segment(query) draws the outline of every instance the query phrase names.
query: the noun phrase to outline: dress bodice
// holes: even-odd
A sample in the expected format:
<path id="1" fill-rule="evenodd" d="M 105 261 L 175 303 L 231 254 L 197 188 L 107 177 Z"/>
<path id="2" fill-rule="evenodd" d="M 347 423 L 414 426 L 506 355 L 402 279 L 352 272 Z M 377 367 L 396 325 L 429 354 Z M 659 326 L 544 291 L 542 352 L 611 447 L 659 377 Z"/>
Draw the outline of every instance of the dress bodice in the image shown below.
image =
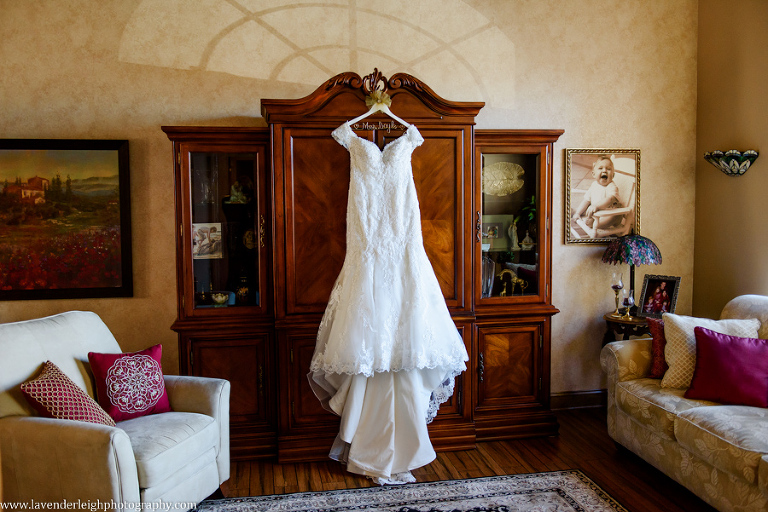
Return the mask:
<path id="1" fill-rule="evenodd" d="M 333 137 L 350 152 L 350 184 L 347 214 L 347 250 L 356 256 L 360 252 L 367 254 L 401 248 L 412 243 L 422 244 L 421 228 L 418 201 L 412 175 L 411 156 L 415 148 L 422 144 L 424 140 L 415 126 L 411 124 L 402 136 L 386 144 L 382 150 L 374 143 L 355 134 L 349 124 L 345 123 L 333 132 Z"/>

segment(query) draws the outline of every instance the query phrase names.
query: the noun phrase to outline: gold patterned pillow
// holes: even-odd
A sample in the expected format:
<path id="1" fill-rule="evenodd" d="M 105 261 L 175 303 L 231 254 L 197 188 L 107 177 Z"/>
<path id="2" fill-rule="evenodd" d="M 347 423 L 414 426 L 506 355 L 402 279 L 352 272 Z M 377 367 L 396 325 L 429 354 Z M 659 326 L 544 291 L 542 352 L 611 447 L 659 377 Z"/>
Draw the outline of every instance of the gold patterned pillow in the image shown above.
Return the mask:
<path id="1" fill-rule="evenodd" d="M 76 384 L 52 362 L 45 361 L 41 374 L 36 378 L 21 384 L 20 388 L 27 401 L 44 417 L 73 420 L 104 424 L 110 426 L 115 426 L 114 420 L 100 407 L 98 403 Z"/>
<path id="2" fill-rule="evenodd" d="M 669 368 L 664 375 L 661 384 L 661 388 L 689 388 L 696 364 L 696 345 L 694 328 L 700 326 L 726 335 L 750 338 L 757 338 L 757 332 L 762 322 L 756 319 L 732 319 L 716 320 L 664 313 L 662 317 L 664 322 L 664 332 L 667 343 L 665 349 L 665 358 Z"/>

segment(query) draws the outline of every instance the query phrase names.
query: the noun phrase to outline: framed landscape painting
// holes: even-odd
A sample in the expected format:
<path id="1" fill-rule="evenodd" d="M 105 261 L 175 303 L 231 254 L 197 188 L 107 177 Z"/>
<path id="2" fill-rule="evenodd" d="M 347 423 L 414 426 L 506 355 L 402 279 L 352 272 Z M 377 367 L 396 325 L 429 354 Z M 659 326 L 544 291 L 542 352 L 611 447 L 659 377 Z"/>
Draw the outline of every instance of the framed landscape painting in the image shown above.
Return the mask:
<path id="1" fill-rule="evenodd" d="M 5 139 L 0 141 L 0 300 L 51 299 L 101 297 L 126 297 L 133 296 L 129 182 L 128 140 Z"/>

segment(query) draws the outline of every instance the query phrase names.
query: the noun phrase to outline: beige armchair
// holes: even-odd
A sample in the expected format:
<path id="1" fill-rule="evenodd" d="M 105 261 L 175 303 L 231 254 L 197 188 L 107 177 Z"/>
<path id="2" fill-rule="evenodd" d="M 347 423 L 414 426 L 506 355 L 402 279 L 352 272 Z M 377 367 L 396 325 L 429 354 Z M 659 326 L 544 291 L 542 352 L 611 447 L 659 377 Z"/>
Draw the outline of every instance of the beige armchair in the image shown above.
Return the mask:
<path id="1" fill-rule="evenodd" d="M 229 478 L 229 406 L 230 384 L 227 380 L 165 375 L 165 385 L 173 412 L 150 415 L 119 422 L 113 427 L 100 424 L 40 417 L 27 403 L 19 388 L 20 384 L 36 376 L 44 361 L 50 360 L 93 398 L 95 390 L 87 356 L 88 352 L 119 353 L 121 349 L 106 325 L 95 313 L 74 311 L 39 319 L 0 325 L 0 452 L 3 500 L 7 503 L 53 502 L 132 503 L 195 504 L 212 494 Z"/>

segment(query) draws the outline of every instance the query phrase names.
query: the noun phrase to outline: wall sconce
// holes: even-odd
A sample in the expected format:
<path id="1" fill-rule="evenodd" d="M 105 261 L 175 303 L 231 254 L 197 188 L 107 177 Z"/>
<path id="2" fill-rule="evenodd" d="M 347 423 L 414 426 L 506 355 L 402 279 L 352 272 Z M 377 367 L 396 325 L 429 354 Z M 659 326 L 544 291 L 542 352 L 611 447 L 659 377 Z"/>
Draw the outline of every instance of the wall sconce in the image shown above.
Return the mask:
<path id="1" fill-rule="evenodd" d="M 752 150 L 743 151 L 743 153 L 736 150 L 729 150 L 724 153 L 721 151 L 714 151 L 705 153 L 704 158 L 727 175 L 732 176 L 739 176 L 744 174 L 759 155 L 758 151 Z"/>

